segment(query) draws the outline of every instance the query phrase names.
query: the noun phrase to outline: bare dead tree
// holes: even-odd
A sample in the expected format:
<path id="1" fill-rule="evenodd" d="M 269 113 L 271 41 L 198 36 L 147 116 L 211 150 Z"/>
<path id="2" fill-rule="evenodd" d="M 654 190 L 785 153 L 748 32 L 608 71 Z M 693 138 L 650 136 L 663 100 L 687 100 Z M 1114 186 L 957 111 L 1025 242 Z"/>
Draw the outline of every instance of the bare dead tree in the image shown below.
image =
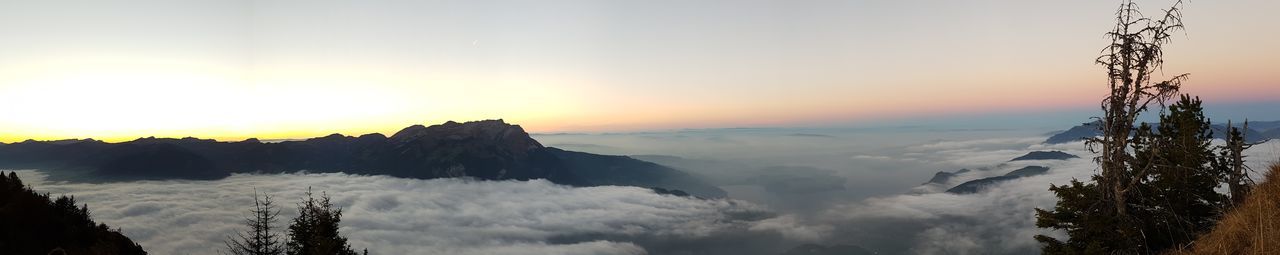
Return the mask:
<path id="1" fill-rule="evenodd" d="M 1248 130 L 1248 121 L 1246 120 L 1240 129 L 1235 128 L 1229 120 L 1226 129 L 1226 143 L 1219 148 L 1222 152 L 1221 158 L 1226 169 L 1226 181 L 1231 201 L 1229 206 L 1233 207 L 1242 203 L 1245 197 L 1250 191 L 1254 183 L 1247 173 L 1251 171 L 1248 166 L 1244 164 L 1246 156 L 1242 152 L 1255 145 L 1267 142 L 1265 141 L 1255 142 L 1249 143 L 1241 130 Z"/>
<path id="2" fill-rule="evenodd" d="M 1175 94 L 1189 75 L 1184 73 L 1162 81 L 1153 80 L 1152 75 L 1163 68 L 1163 46 L 1171 41 L 1173 34 L 1183 29 L 1181 9 L 1183 2 L 1179 1 L 1165 11 L 1163 17 L 1155 19 L 1145 17 L 1134 2 L 1127 0 L 1122 3 L 1116 13 L 1116 24 L 1112 31 L 1105 34 L 1112 42 L 1102 50 L 1102 55 L 1096 59 L 1096 63 L 1106 67 L 1110 94 L 1100 103 L 1105 115 L 1100 118 L 1103 136 L 1087 140 L 1090 149 L 1101 154 L 1094 160 L 1100 163 L 1101 179 L 1097 185 L 1118 217 L 1130 217 L 1127 211 L 1129 191 L 1141 181 L 1149 169 L 1133 169 L 1131 162 L 1133 157 L 1129 149 L 1133 141 L 1134 125 L 1139 115 L 1147 110 L 1153 101 L 1162 105 Z"/>

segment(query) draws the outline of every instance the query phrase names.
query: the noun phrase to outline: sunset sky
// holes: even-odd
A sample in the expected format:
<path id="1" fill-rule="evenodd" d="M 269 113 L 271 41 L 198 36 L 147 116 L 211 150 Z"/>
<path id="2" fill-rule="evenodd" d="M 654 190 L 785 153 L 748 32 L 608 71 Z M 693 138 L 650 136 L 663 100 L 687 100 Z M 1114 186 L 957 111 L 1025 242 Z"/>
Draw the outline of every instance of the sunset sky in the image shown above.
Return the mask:
<path id="1" fill-rule="evenodd" d="M 1091 62 L 1106 42 L 1102 35 L 1111 25 L 1116 1 L 617 1 L 599 0 L 563 1 L 30 1 L 0 0 L 0 140 L 91 138 L 126 141 L 141 136 L 195 136 L 221 139 L 310 137 L 337 132 L 352 134 L 395 131 L 410 124 L 501 118 L 535 132 L 596 132 L 754 126 L 849 125 L 880 120 L 954 115 L 1015 114 L 1095 109 L 1106 87 L 1102 69 Z M 1192 73 L 1187 90 L 1212 103 L 1280 103 L 1280 20 L 1273 18 L 1280 0 L 1190 1 L 1185 8 L 1187 32 L 1166 49 L 1168 74 Z M 1172 1 L 1138 1 L 1152 15 Z"/>

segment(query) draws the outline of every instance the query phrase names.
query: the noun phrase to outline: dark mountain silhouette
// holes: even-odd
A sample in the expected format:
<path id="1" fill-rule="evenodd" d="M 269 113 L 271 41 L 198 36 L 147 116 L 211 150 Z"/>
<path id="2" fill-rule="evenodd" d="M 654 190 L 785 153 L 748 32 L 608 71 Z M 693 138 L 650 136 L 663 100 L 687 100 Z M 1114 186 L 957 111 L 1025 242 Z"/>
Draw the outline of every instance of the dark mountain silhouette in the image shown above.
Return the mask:
<path id="1" fill-rule="evenodd" d="M 950 181 L 950 179 L 954 177 L 959 174 L 965 173 L 971 171 L 968 169 L 961 169 L 954 172 L 940 171 L 935 174 L 930 180 L 922 185 L 933 183 L 938 184 L 945 184 Z"/>
<path id="2" fill-rule="evenodd" d="M 693 197 L 692 195 L 686 192 L 679 190 L 671 190 L 660 188 L 648 188 L 657 194 L 668 195 L 672 195 L 682 197 Z"/>
<path id="3" fill-rule="evenodd" d="M 955 176 L 955 174 L 950 172 L 943 171 L 939 171 L 928 181 L 923 184 L 935 183 L 940 184 L 944 184 L 948 182 L 951 178 Z"/>
<path id="4" fill-rule="evenodd" d="M 686 193 L 700 197 L 719 198 L 728 196 L 725 191 L 706 183 L 700 179 L 687 173 L 665 166 L 645 161 L 637 160 L 627 156 L 600 155 L 580 152 L 567 151 L 555 148 L 545 149 L 556 157 L 562 160 L 570 173 L 597 185 L 612 185 L 633 186 L 653 188 L 660 193 L 670 190 L 670 194 Z"/>
<path id="5" fill-rule="evenodd" d="M 127 237 L 105 225 L 94 222 L 90 217 L 90 212 L 86 206 L 77 207 L 74 198 L 63 196 L 53 200 L 46 194 L 38 194 L 23 184 L 16 174 L 0 172 L 0 254 L 147 254 L 140 246 Z"/>
<path id="6" fill-rule="evenodd" d="M 948 193 L 959 194 L 967 194 L 976 193 L 996 184 L 1003 182 L 1020 178 L 1033 176 L 1043 174 L 1047 172 L 1050 168 L 1039 166 L 1028 166 L 1010 172 L 1004 175 L 980 179 L 965 182 L 945 191 Z"/>
<path id="7" fill-rule="evenodd" d="M 965 182 L 945 191 L 948 193 L 959 194 L 967 194 L 976 193 L 989 187 L 1005 181 L 1021 178 L 1022 176 L 1015 176 L 998 176 L 974 180 Z"/>
<path id="8" fill-rule="evenodd" d="M 99 175 L 124 179 L 160 179 L 179 178 L 210 179 L 223 177 L 224 173 L 220 172 L 214 168 L 214 162 L 194 152 L 177 145 L 166 143 L 142 143 L 138 144 L 126 144 L 107 149 L 98 157 L 92 158 L 93 162 L 88 163 L 99 166 L 97 170 Z"/>
<path id="9" fill-rule="evenodd" d="M 973 180 L 962 183 L 947 190 L 945 192 L 957 194 L 966 194 L 975 193 L 998 183 L 1019 178 L 1040 175 L 1046 173 L 1049 169 L 1048 167 L 1038 166 L 1027 166 L 1009 172 L 1003 175 Z M 1079 157 L 1071 154 L 1059 151 L 1032 151 L 1027 154 L 1015 158 L 1009 161 L 1038 160 L 1064 160 Z M 921 185 L 936 184 L 946 184 L 957 175 L 971 171 L 968 169 L 962 169 L 954 172 L 941 171 L 937 173 L 927 182 Z M 988 170 L 985 167 L 978 170 Z"/>
<path id="10" fill-rule="evenodd" d="M 1015 170 L 1005 174 L 1005 176 L 1011 176 L 1028 177 L 1032 176 L 1039 175 L 1046 173 L 1049 169 L 1048 167 L 1036 166 L 1028 166 Z"/>
<path id="11" fill-rule="evenodd" d="M 1036 160 L 1064 160 L 1074 158 L 1078 158 L 1078 156 L 1067 153 L 1060 151 L 1033 151 L 1025 155 L 1015 158 L 1009 161 Z"/>
<path id="12" fill-rule="evenodd" d="M 268 143 L 253 139 L 237 142 L 228 142 L 191 138 L 174 139 L 149 137 L 121 143 L 106 143 L 94 140 L 70 140 L 46 142 L 30 141 L 11 144 L 0 144 L 0 168 L 48 170 L 61 178 L 86 181 L 156 179 L 219 179 L 234 173 L 340 172 L 426 179 L 435 178 L 464 177 L 486 180 L 517 180 L 546 179 L 559 184 L 580 186 L 603 185 L 623 185 L 680 190 L 701 197 L 725 197 L 724 191 L 700 179 L 674 169 L 622 156 L 607 156 L 561 150 L 542 146 L 519 126 L 508 124 L 499 119 L 461 123 L 453 122 L 429 126 L 416 125 L 404 129 L 389 137 L 379 134 L 370 134 L 354 137 L 337 134 L 303 140 Z"/>
<path id="13" fill-rule="evenodd" d="M 1081 141 L 1088 137 L 1102 136 L 1101 130 L 1097 127 L 1099 122 L 1095 121 L 1077 126 L 1051 136 L 1043 143 L 1050 144 L 1054 144 Z M 1280 130 L 1276 130 L 1278 125 L 1280 125 L 1280 121 L 1264 121 L 1254 122 L 1250 121 L 1248 129 L 1242 129 L 1246 142 L 1260 142 L 1269 139 L 1273 139 L 1280 135 Z M 1212 124 L 1210 127 L 1213 132 L 1213 138 L 1218 139 L 1226 139 L 1226 124 Z M 1235 127 L 1240 128 L 1241 124 L 1234 124 Z M 1158 123 L 1149 123 L 1154 126 Z"/>
<path id="14" fill-rule="evenodd" d="M 1071 128 L 1065 131 L 1053 135 L 1047 139 L 1044 143 L 1051 144 L 1067 143 L 1084 140 L 1085 138 L 1098 136 L 1101 135 L 1100 122 L 1095 121 L 1082 124 Z"/>

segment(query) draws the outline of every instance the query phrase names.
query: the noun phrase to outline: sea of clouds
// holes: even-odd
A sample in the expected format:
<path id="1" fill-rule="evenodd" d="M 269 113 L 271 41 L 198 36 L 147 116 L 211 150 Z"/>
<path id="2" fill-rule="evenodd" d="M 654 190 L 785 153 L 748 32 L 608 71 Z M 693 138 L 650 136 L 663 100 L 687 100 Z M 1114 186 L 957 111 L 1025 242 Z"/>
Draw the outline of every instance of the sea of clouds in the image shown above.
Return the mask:
<path id="1" fill-rule="evenodd" d="M 738 187 L 728 189 L 731 197 L 749 200 L 783 213 L 776 220 L 786 220 L 793 229 L 803 229 L 811 242 L 826 245 L 853 244 L 884 254 L 1036 254 L 1040 247 L 1033 237 L 1039 235 L 1062 237 L 1064 233 L 1035 227 L 1035 208 L 1051 209 L 1058 199 L 1048 189 L 1051 184 L 1063 185 L 1074 179 L 1085 181 L 1099 169 L 1084 142 L 1045 145 L 1045 130 L 979 130 L 899 132 L 840 131 L 807 130 L 824 137 L 815 141 L 814 136 L 789 136 L 787 131 L 765 131 L 746 132 L 679 132 L 672 134 L 645 134 L 633 137 L 608 135 L 603 139 L 563 136 L 552 138 L 565 143 L 588 144 L 592 141 L 602 142 L 597 147 L 615 151 L 635 150 L 641 154 L 664 149 L 679 151 L 667 142 L 680 139 L 698 141 L 693 147 L 716 148 L 720 155 L 700 150 L 684 155 L 706 161 L 718 161 L 743 164 L 797 166 L 831 170 L 837 174 L 820 178 L 847 178 L 846 189 L 819 193 L 787 194 L 760 192 Z M 1031 165 L 1050 167 L 1046 174 L 1007 181 L 973 194 L 951 194 L 943 191 L 966 181 L 1001 175 Z M 1254 174 L 1255 180 L 1261 180 L 1261 169 L 1279 159 L 1280 141 L 1271 141 L 1248 150 L 1248 165 L 1260 172 Z M 1028 152 L 1057 150 L 1080 156 L 1069 160 L 1009 161 Z M 939 171 L 953 172 L 963 168 L 972 170 L 956 176 L 944 184 L 922 184 Z M 869 189 L 856 187 L 876 182 L 893 183 L 895 187 Z M 717 167 L 689 164 L 693 172 Z M 851 193 L 890 193 L 869 196 Z M 776 154 L 761 148 L 778 148 Z M 637 148 L 627 148 L 635 144 L 645 145 Z M 754 144 L 747 149 L 735 148 Z M 796 155 L 797 150 L 810 152 Z M 710 173 L 724 172 L 704 170 Z"/>
<path id="2" fill-rule="evenodd" d="M 1051 209 L 1058 199 L 1048 189 L 1050 184 L 1063 185 L 1074 179 L 1085 181 L 1099 169 L 1093 158 L 1096 154 L 1089 151 L 1083 142 L 1050 145 L 1042 144 L 1043 136 L 1023 139 L 989 139 L 962 141 L 947 141 L 910 146 L 905 150 L 917 152 L 904 157 L 890 160 L 946 162 L 954 167 L 947 171 L 968 168 L 972 171 L 958 175 L 945 184 L 926 184 L 900 195 L 882 196 L 834 204 L 820 214 L 805 220 L 799 224 L 827 224 L 835 228 L 824 242 L 831 243 L 850 243 L 891 254 L 1037 254 L 1041 246 L 1033 238 L 1036 234 L 1063 238 L 1064 232 L 1036 228 L 1034 208 Z M 974 194 L 953 194 L 942 191 L 969 180 L 1001 175 L 1022 167 L 1032 165 L 1050 167 L 1046 174 L 1016 179 L 1001 183 Z M 1248 151 L 1248 165 L 1259 171 L 1252 173 L 1254 179 L 1260 181 L 1265 167 L 1277 161 L 1280 141 L 1271 141 Z M 1029 151 L 1063 151 L 1081 157 L 1067 160 L 1008 161 Z"/>
<path id="3" fill-rule="evenodd" d="M 907 194 L 877 197 L 833 206 L 814 220 L 820 222 L 827 222 L 843 226 L 834 238 L 860 240 L 870 248 L 898 253 L 925 254 L 1036 254 L 1040 247 L 1032 237 L 1039 234 L 1061 237 L 1061 233 L 1034 227 L 1034 208 L 1052 208 L 1057 199 L 1048 189 L 1049 184 L 1063 184 L 1074 178 L 1087 179 L 1096 167 L 1091 158 L 1093 154 L 1086 150 L 1082 143 L 1051 145 L 1039 144 L 1043 137 L 1025 139 L 993 139 L 956 142 L 952 141 L 919 145 L 908 149 L 920 153 L 915 155 L 926 158 L 907 157 L 898 160 L 927 160 L 946 163 L 957 166 L 949 172 L 967 167 L 970 171 L 956 176 L 944 184 L 925 184 L 917 187 Z M 1001 183 L 974 194 L 951 194 L 942 191 L 966 181 L 1005 174 L 1013 170 L 1031 165 L 1050 167 L 1046 174 L 1016 179 Z M 1077 155 L 1082 158 L 1060 160 L 1008 161 L 1013 158 L 1037 150 L 1058 150 Z M 867 242 L 878 239 L 882 242 Z M 870 228 L 857 226 L 879 226 Z"/>
<path id="4" fill-rule="evenodd" d="M 326 193 L 343 211 L 342 232 L 356 249 L 369 248 L 371 254 L 644 254 L 650 251 L 626 239 L 637 239 L 656 245 L 667 240 L 695 241 L 724 235 L 748 233 L 769 236 L 790 235 L 788 222 L 769 219 L 773 216 L 752 203 L 725 199 L 707 200 L 658 194 L 643 188 L 610 186 L 578 188 L 559 185 L 542 180 L 524 181 L 478 181 L 455 179 L 424 180 L 340 174 L 297 174 L 263 175 L 239 174 L 217 181 L 142 181 L 98 184 L 51 182 L 38 171 L 19 171 L 19 175 L 39 192 L 74 195 L 78 202 L 88 204 L 96 220 L 118 228 L 153 254 L 216 254 L 226 236 L 245 228 L 240 224 L 250 208 L 254 191 L 270 194 L 282 210 L 280 227 L 296 214 L 295 204 L 309 187 L 316 193 Z"/>
<path id="5" fill-rule="evenodd" d="M 1034 254 L 1040 249 L 1033 235 L 1063 236 L 1058 232 L 1034 227 L 1034 208 L 1052 208 L 1057 198 L 1048 190 L 1049 184 L 1064 184 L 1073 178 L 1085 180 L 1098 169 L 1084 143 L 1045 145 L 1042 131 L 916 132 L 912 133 L 820 132 L 809 129 L 804 136 L 786 132 L 686 132 L 621 135 L 560 135 L 538 138 L 552 143 L 573 144 L 579 150 L 615 154 L 665 154 L 697 160 L 682 163 L 689 171 L 710 178 L 735 179 L 725 187 L 735 199 L 708 200 L 657 194 L 647 189 L 631 187 L 570 187 L 543 181 L 481 181 L 457 179 L 424 180 L 339 174 L 236 175 L 217 181 L 146 181 L 92 184 L 55 182 L 36 170 L 19 172 L 37 191 L 72 195 L 89 206 L 95 219 L 119 228 L 154 254 L 214 254 L 225 237 L 240 229 L 255 191 L 271 194 L 283 209 L 281 226 L 295 214 L 293 206 L 308 188 L 328 194 L 344 211 L 342 232 L 356 249 L 369 248 L 372 254 L 779 254 L 799 244 L 856 245 L 884 254 Z M 1050 167 L 1046 174 L 1007 181 L 974 194 L 950 194 L 942 191 L 966 181 L 1000 175 L 1030 165 Z M 846 180 L 842 189 L 783 189 L 753 186 L 813 179 Z M 1249 165 L 1259 170 L 1279 158 L 1280 141 L 1272 141 L 1249 150 Z M 1081 157 L 1067 160 L 1008 161 L 1036 150 L 1061 150 Z M 937 171 L 953 172 L 962 168 L 972 169 L 943 184 L 922 184 Z M 764 176 L 758 183 L 741 181 Z"/>

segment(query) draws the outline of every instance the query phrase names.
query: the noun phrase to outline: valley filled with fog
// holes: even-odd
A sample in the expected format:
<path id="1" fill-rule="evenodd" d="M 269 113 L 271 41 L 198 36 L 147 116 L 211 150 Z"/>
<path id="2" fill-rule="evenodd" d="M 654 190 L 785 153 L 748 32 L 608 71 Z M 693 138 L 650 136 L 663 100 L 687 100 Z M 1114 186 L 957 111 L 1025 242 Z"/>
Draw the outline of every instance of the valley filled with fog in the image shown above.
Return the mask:
<path id="1" fill-rule="evenodd" d="M 730 199 L 708 199 L 661 194 L 645 188 L 619 186 L 575 187 L 544 181 L 485 181 L 466 179 L 415 179 L 336 173 L 253 174 L 238 173 L 219 180 L 168 180 L 91 183 L 52 181 L 41 171 L 25 170 L 18 174 L 39 192 L 72 195 L 90 207 L 94 218 L 116 227 L 155 254 L 216 254 L 222 239 L 238 230 L 256 191 L 269 193 L 282 205 L 283 215 L 291 215 L 306 186 L 329 195 L 343 210 L 342 232 L 355 247 L 376 247 L 375 254 L 779 254 L 805 243 L 826 246 L 852 245 L 883 254 L 925 253 L 972 254 L 1022 254 L 1038 252 L 1034 234 L 1062 235 L 1034 227 L 1034 208 L 1050 208 L 1057 198 L 1047 190 L 1050 183 L 1064 183 L 1073 178 L 1086 179 L 1097 167 L 1083 142 L 1044 144 L 1052 129 L 954 129 L 918 127 L 846 129 L 720 129 L 659 132 L 587 134 L 535 134 L 531 137 L 549 147 L 607 155 L 626 155 L 689 172 L 727 191 Z M 944 192 L 967 181 L 1003 175 L 1028 166 L 1048 167 L 1046 173 L 999 182 L 972 193 Z M 1269 142 L 1250 149 L 1250 164 L 1256 168 L 1276 160 L 1280 142 Z M 1061 151 L 1080 157 L 1063 160 L 1010 160 L 1034 151 Z M 930 183 L 939 171 L 947 171 L 949 178 Z"/>

